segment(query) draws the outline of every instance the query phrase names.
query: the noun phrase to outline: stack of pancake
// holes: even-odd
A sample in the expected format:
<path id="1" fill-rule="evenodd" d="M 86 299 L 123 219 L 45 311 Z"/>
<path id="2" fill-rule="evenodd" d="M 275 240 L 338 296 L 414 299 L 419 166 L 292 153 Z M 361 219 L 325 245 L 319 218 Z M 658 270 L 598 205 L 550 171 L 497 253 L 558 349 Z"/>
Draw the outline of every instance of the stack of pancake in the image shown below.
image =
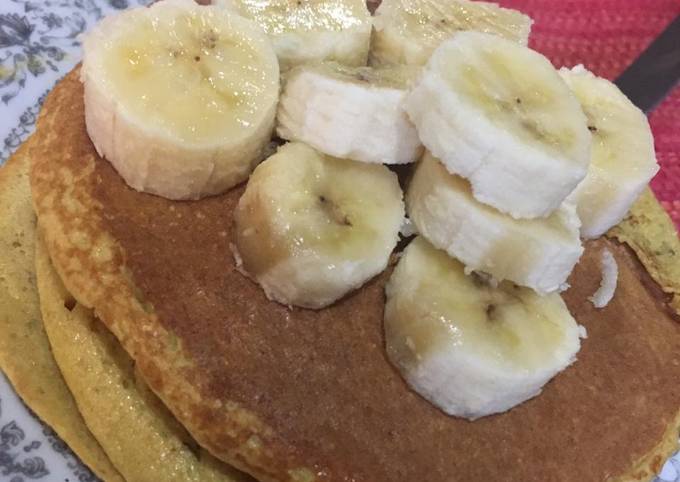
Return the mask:
<path id="1" fill-rule="evenodd" d="M 285 480 L 428 481 L 626 481 L 650 479 L 677 446 L 680 411 L 680 329 L 676 314 L 680 305 L 680 245 L 672 223 L 648 190 L 624 221 L 603 238 L 589 243 L 564 295 L 571 312 L 588 331 L 576 363 L 545 387 L 543 394 L 506 413 L 471 422 L 447 416 L 410 390 L 386 359 L 382 326 L 386 273 L 329 308 L 319 311 L 292 309 L 268 300 L 257 286 L 238 272 L 231 253 L 233 210 L 244 188 L 191 203 L 171 201 L 131 190 L 92 146 L 85 129 L 82 86 L 75 70 L 57 85 L 44 104 L 36 132 L 0 170 L 0 365 L 24 401 L 104 480 Z M 620 271 L 616 296 L 606 308 L 597 311 L 588 300 L 600 282 L 600 253 L 605 246 L 614 253 Z"/>

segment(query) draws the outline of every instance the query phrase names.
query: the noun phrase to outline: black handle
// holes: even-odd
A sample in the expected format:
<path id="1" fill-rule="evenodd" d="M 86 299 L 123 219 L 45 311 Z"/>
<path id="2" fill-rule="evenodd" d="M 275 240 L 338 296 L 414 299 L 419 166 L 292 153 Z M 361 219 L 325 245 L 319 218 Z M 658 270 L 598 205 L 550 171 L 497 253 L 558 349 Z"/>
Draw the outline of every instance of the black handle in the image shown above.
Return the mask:
<path id="1" fill-rule="evenodd" d="M 677 16 L 665 29 L 633 63 L 616 79 L 615 83 L 621 90 L 633 103 L 646 113 L 654 109 L 676 84 L 680 78 L 680 16 Z"/>

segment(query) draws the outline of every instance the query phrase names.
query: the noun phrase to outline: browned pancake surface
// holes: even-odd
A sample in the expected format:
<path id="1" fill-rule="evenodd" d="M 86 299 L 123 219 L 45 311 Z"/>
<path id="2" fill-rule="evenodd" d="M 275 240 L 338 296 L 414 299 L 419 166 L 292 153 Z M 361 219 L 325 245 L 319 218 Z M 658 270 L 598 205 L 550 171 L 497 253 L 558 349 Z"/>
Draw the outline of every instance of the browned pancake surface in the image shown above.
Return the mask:
<path id="1" fill-rule="evenodd" d="M 53 260 L 68 287 L 78 299 L 93 306 L 138 363 L 149 382 L 196 438 L 219 456 L 264 478 L 305 480 L 311 473 L 298 468 L 307 467 L 321 479 L 369 481 L 599 481 L 628 472 L 663 440 L 677 423 L 680 393 L 680 326 L 670 315 L 662 295 L 629 249 L 606 240 L 591 242 L 571 279 L 572 288 L 564 295 L 573 314 L 588 330 L 576 363 L 547 385 L 542 395 L 506 413 L 471 422 L 446 416 L 409 389 L 385 357 L 382 319 L 386 273 L 328 309 L 317 311 L 287 308 L 267 300 L 259 287 L 236 271 L 230 245 L 233 239 L 232 213 L 243 188 L 199 202 L 173 202 L 130 190 L 107 162 L 98 157 L 87 136 L 82 113 L 82 89 L 74 73 L 61 83 L 47 101 L 37 134 L 42 139 L 32 177 L 33 192 Z M 615 299 L 603 310 L 596 310 L 587 299 L 598 287 L 600 250 L 606 246 L 614 252 L 621 272 Z M 79 251 L 77 231 L 87 232 L 90 239 L 114 239 L 112 258 L 97 266 L 89 245 Z M 83 210 L 69 211 L 73 195 L 83 202 Z M 116 287 L 115 294 L 101 288 Z M 100 274 L 105 263 L 107 278 Z"/>

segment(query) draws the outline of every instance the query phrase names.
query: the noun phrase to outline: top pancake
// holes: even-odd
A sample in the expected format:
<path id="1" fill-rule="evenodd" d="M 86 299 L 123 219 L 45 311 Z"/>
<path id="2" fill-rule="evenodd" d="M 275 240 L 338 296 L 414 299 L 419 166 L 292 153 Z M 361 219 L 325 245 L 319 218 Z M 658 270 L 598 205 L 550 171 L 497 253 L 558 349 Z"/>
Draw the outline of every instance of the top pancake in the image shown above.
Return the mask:
<path id="1" fill-rule="evenodd" d="M 93 315 L 92 311 L 84 308 L 70 297 L 52 266 L 39 231 L 36 236 L 35 273 L 44 329 L 49 339 L 48 357 L 53 355 L 88 427 L 124 479 L 132 482 L 253 482 L 252 478 L 241 473 L 217 460 L 204 450 L 200 449 L 136 373 L 134 362 L 121 347 L 117 340 Z M 103 476 L 105 480 L 115 482 L 109 476 Z"/>
<path id="2" fill-rule="evenodd" d="M 66 286 L 81 303 L 92 307 L 135 359 L 142 375 L 197 440 L 219 457 L 265 480 L 446 481 L 450 480 L 601 481 L 620 476 L 629 481 L 650 477 L 677 442 L 680 359 L 680 327 L 670 314 L 663 294 L 627 247 L 608 240 L 591 242 L 570 281 L 573 287 L 564 295 L 571 311 L 589 332 L 575 363 L 545 387 L 543 394 L 505 413 L 470 422 L 445 415 L 409 389 L 386 359 L 382 326 L 385 273 L 335 305 L 320 311 L 290 309 L 267 300 L 259 288 L 236 271 L 231 252 L 233 210 L 243 188 L 196 202 L 175 202 L 132 191 L 94 149 L 85 130 L 81 87 L 75 71 L 62 81 L 45 101 L 33 149 L 32 195 L 51 257 Z M 599 255 L 604 246 L 612 250 L 621 268 L 616 298 L 603 310 L 597 310 L 585 299 L 596 290 L 600 278 Z"/>

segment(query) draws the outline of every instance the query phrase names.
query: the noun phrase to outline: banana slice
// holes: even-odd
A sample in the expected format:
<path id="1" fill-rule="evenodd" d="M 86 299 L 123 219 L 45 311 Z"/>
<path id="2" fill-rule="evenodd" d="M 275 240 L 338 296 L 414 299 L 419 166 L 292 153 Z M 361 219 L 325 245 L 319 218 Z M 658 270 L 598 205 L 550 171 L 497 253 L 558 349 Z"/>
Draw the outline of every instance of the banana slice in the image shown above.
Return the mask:
<path id="1" fill-rule="evenodd" d="M 573 362 L 580 347 L 580 338 L 586 331 L 576 323 L 559 294 L 540 296 L 531 290 L 505 282 L 494 288 L 477 274 L 466 276 L 463 265 L 430 245 L 424 238 L 418 237 L 407 247 L 386 287 L 385 334 L 388 357 L 413 389 L 448 414 L 473 420 L 491 414 L 505 411 L 539 394 L 543 385 Z"/>
<path id="2" fill-rule="evenodd" d="M 590 158 L 590 134 L 585 124 L 585 117 L 576 98 L 546 58 L 530 49 L 496 36 L 475 32 L 461 32 L 442 44 L 434 53 L 406 102 L 406 109 L 425 147 L 441 160 L 449 171 L 467 178 L 471 183 L 475 198 L 517 218 L 545 217 L 554 211 L 585 176 Z"/>
<path id="3" fill-rule="evenodd" d="M 222 192 L 247 178 L 269 141 L 274 125 L 279 86 L 279 75 L 277 59 L 268 39 L 254 23 L 217 7 L 199 6 L 191 0 L 165 0 L 146 8 L 137 8 L 106 18 L 84 37 L 84 58 L 81 72 L 85 93 L 85 116 L 88 133 L 99 153 L 107 158 L 132 188 L 174 199 L 194 199 Z"/>
<path id="4" fill-rule="evenodd" d="M 398 239 L 398 234 L 404 215 L 402 196 L 396 175 L 384 166 L 339 159 L 326 156 L 301 143 L 290 143 L 279 148 L 278 152 L 258 166 L 251 177 L 235 213 L 237 249 L 245 271 L 260 283 L 268 298 L 284 304 L 317 309 L 328 305 L 384 270 Z"/>
<path id="5" fill-rule="evenodd" d="M 416 131 L 401 106 L 416 72 L 413 68 L 399 66 L 382 69 L 373 69 L 369 67 L 348 67 L 335 63 L 324 63 L 297 67 L 289 73 L 280 101 L 277 119 L 277 131 L 282 138 L 305 142 L 324 153 L 337 157 L 373 163 L 398 164 L 413 162 L 422 154 L 422 148 Z"/>
<path id="6" fill-rule="evenodd" d="M 517 11 L 500 7 L 492 3 L 462 0 L 384 0 L 375 12 L 373 23 L 375 29 L 371 43 L 370 57 L 372 65 L 389 63 L 423 65 L 427 62 L 432 53 L 441 42 L 458 32 L 471 30 L 494 34 L 523 45 L 527 45 L 532 23 L 531 18 Z"/>
<path id="7" fill-rule="evenodd" d="M 583 251 L 579 237 L 579 221 L 573 205 L 566 203 L 547 218 L 524 220 L 517 220 L 475 200 L 468 184 L 463 178 L 451 174 L 427 151 L 425 156 L 418 166 L 408 189 L 407 198 L 407 211 L 418 232 L 436 247 L 444 250 L 471 269 L 486 272 L 498 280 L 509 280 L 542 293 L 557 291 L 564 284 Z"/>
<path id="8" fill-rule="evenodd" d="M 655 155 L 653 137 L 646 116 L 612 83 L 594 75 L 581 65 L 572 69 L 562 68 L 560 73 L 580 102 L 588 121 L 588 129 L 592 132 L 593 141 L 591 162 L 586 177 L 571 196 L 577 204 L 577 210 L 582 222 L 581 235 L 586 238 L 598 237 L 622 220 L 626 213 L 659 168 Z"/>
<path id="9" fill-rule="evenodd" d="M 213 0 L 213 4 L 233 10 L 259 24 L 272 40 L 282 71 L 303 63 L 330 60 L 353 66 L 366 65 L 367 61 L 372 27 L 371 16 L 364 0 Z"/>

